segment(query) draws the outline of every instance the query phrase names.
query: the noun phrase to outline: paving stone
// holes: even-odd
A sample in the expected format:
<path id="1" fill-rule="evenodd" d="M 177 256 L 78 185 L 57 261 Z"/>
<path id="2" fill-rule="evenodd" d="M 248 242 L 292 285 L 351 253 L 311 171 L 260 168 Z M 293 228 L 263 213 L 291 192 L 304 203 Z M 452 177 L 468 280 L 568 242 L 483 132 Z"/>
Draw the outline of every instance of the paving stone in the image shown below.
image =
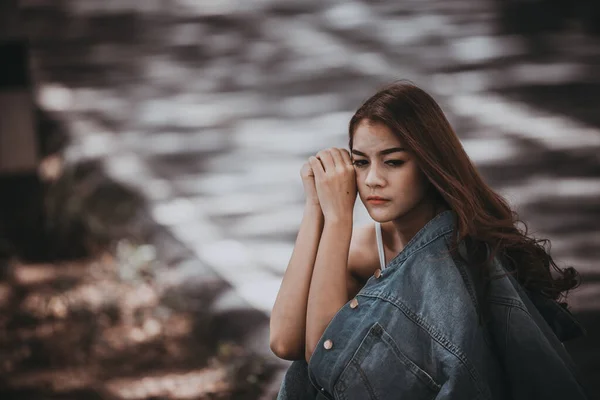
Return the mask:
<path id="1" fill-rule="evenodd" d="M 136 135 L 133 140 L 132 146 L 135 146 L 136 150 L 149 157 L 156 156 L 161 156 L 195 154 L 199 156 L 206 153 L 213 154 L 219 154 L 228 148 L 229 142 L 228 135 L 224 132 L 220 130 L 211 130 L 201 129 L 197 132 L 172 132 L 164 131 L 160 133 L 154 133 L 150 135 L 143 133 Z"/>
<path id="2" fill-rule="evenodd" d="M 347 140 L 347 122 L 352 114 L 349 113 L 336 113 L 317 117 L 310 119 L 292 120 L 285 122 L 276 119 L 247 121 L 239 123 L 231 138 L 232 144 L 244 148 L 255 148 L 272 152 L 284 152 L 298 155 L 313 154 L 320 149 L 334 146 L 345 147 Z"/>
<path id="3" fill-rule="evenodd" d="M 348 2 L 338 3 L 324 10 L 323 14 L 322 14 L 327 24 L 338 29 L 351 30 L 364 29 L 366 26 L 371 25 L 375 18 L 370 8 L 362 2 L 356 1 L 350 1 Z"/>
<path id="4" fill-rule="evenodd" d="M 243 242 L 245 246 L 251 250 L 256 260 L 272 271 L 273 271 L 282 276 L 285 272 L 294 248 L 293 242 L 272 241 L 254 240 L 250 239 Z"/>
<path id="5" fill-rule="evenodd" d="M 465 139 L 461 140 L 462 144 L 470 159 L 479 166 L 483 164 L 493 164 L 497 166 L 503 163 L 509 162 L 513 159 L 524 154 L 514 141 L 504 137 L 500 137 L 493 139 L 483 139 Z"/>
<path id="6" fill-rule="evenodd" d="M 237 237 L 242 237 L 247 238 L 273 232 L 280 234 L 291 233 L 297 232 L 301 221 L 304 208 L 304 204 L 297 204 L 263 213 L 258 213 L 237 219 L 234 228 L 230 231 Z"/>
<path id="7" fill-rule="evenodd" d="M 299 194 L 301 194 L 301 188 L 295 191 L 283 191 L 272 188 L 268 193 L 264 191 L 253 193 L 238 192 L 234 195 L 228 194 L 205 198 L 202 207 L 209 211 L 211 215 L 216 217 L 239 216 L 243 216 L 256 213 L 261 213 L 294 203 L 298 202 Z"/>

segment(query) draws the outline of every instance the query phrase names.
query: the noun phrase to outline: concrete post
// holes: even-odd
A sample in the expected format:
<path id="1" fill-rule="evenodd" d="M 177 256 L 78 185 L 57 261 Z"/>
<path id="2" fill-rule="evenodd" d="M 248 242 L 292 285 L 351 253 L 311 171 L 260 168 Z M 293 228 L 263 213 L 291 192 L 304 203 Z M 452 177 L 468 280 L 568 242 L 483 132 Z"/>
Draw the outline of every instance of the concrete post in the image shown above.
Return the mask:
<path id="1" fill-rule="evenodd" d="M 0 0 L 0 275 L 3 270 L 2 259 L 16 255 L 26 259 L 43 258 L 44 250 L 43 189 L 37 172 L 38 162 L 38 152 L 34 106 L 34 89 L 30 78 L 28 40 L 19 22 L 18 7 L 18 0 Z"/>
<path id="2" fill-rule="evenodd" d="M 36 171 L 38 163 L 38 148 L 36 139 L 33 91 L 30 77 L 28 48 L 26 38 L 19 22 L 17 0 L 1 0 L 0 5 L 0 174 L 28 173 Z"/>

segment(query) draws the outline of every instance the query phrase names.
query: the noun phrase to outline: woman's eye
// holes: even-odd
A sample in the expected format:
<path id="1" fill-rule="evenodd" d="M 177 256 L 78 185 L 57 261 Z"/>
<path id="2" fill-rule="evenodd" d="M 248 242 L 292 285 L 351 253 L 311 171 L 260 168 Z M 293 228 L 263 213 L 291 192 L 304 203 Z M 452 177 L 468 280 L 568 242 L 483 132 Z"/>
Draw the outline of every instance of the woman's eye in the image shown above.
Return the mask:
<path id="1" fill-rule="evenodd" d="M 401 166 L 405 162 L 401 160 L 389 160 L 385 162 L 385 163 L 390 166 L 394 167 Z M 362 167 L 367 165 L 369 161 L 363 160 L 354 160 L 352 164 L 358 167 Z"/>
<path id="2" fill-rule="evenodd" d="M 405 161 L 397 160 L 388 160 L 390 161 L 386 161 L 386 165 L 387 164 L 391 166 L 399 166 L 405 163 L 403 162 Z"/>

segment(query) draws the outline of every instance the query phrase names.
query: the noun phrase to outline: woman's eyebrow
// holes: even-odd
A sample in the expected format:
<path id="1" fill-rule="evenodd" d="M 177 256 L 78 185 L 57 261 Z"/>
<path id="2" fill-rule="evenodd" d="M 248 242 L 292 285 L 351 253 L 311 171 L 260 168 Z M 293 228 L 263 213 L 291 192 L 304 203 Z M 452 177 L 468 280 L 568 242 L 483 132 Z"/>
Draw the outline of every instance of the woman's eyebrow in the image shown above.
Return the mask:
<path id="1" fill-rule="evenodd" d="M 399 147 L 393 147 L 395 148 L 391 148 L 383 150 L 379 152 L 379 155 L 384 155 L 396 152 L 401 152 L 406 151 L 406 149 Z M 368 156 L 364 153 L 358 150 L 354 149 L 352 149 L 352 153 L 361 156 L 366 157 Z"/>

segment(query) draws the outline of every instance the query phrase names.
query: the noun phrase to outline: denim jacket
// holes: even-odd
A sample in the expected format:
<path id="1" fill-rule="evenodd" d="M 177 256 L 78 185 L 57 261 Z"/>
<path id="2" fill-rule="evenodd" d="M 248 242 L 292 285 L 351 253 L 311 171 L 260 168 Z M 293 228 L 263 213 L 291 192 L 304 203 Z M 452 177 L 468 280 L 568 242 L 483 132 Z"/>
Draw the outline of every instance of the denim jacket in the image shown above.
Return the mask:
<path id="1" fill-rule="evenodd" d="M 490 315 L 488 324 L 479 324 L 476 294 L 471 276 L 465 264 L 450 255 L 449 248 L 455 222 L 455 212 L 450 210 L 439 214 L 423 227 L 383 271 L 371 277 L 355 298 L 340 309 L 325 330 L 308 364 L 308 377 L 318 392 L 317 398 L 352 400 L 383 399 L 548 399 L 584 399 L 585 395 L 576 378 L 571 359 L 560 341 L 583 334 L 583 330 L 568 311 L 553 301 L 527 295 L 523 289 L 497 260 L 494 265 L 500 277 L 492 280 L 487 299 Z"/>

